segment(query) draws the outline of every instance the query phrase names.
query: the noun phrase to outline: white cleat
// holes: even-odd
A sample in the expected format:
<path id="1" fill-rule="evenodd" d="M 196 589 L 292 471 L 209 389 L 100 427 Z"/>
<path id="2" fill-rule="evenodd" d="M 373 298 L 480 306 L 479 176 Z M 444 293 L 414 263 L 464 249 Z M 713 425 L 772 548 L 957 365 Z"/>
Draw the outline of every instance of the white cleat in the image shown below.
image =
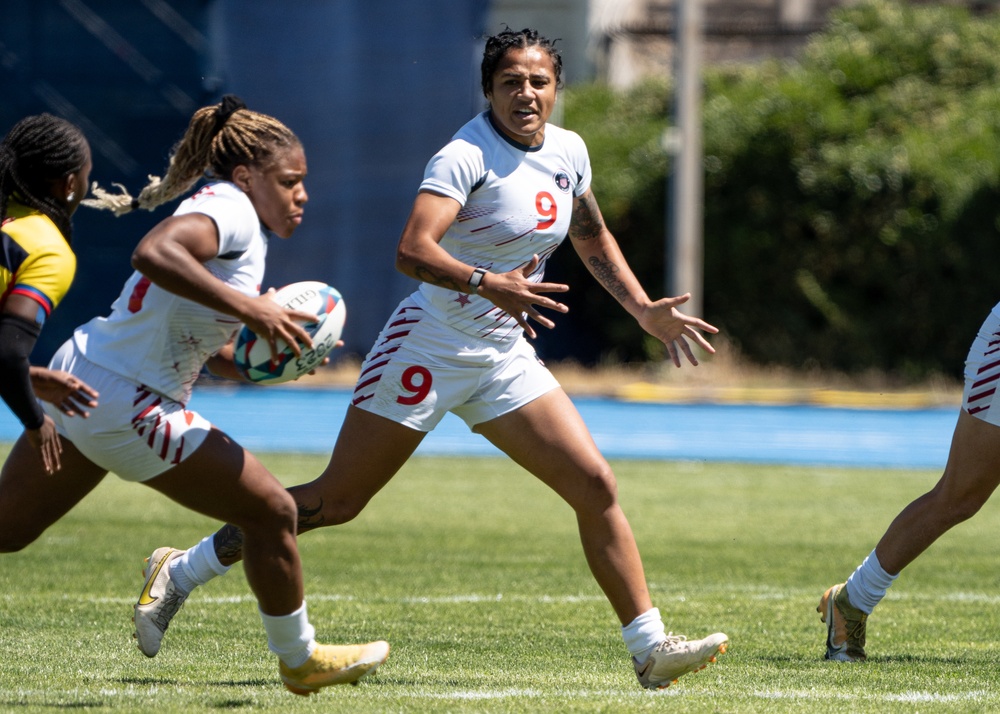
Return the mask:
<path id="1" fill-rule="evenodd" d="M 703 669 L 711 663 L 715 663 L 717 656 L 726 652 L 729 641 L 724 633 L 715 633 L 701 640 L 689 641 L 683 636 L 676 636 L 671 633 L 667 638 L 656 647 L 642 666 L 633 658 L 636 674 L 640 684 L 647 689 L 663 689 L 676 682 L 680 676 Z"/>
<path id="2" fill-rule="evenodd" d="M 172 560 L 182 555 L 185 551 L 162 547 L 153 551 L 152 555 L 147 559 L 144 571 L 145 583 L 139 598 L 134 607 L 134 617 L 135 631 L 133 635 L 141 652 L 148 657 L 155 657 L 160 648 L 162 640 L 170 622 L 187 598 L 187 594 L 179 593 L 169 575 L 169 565 Z"/>

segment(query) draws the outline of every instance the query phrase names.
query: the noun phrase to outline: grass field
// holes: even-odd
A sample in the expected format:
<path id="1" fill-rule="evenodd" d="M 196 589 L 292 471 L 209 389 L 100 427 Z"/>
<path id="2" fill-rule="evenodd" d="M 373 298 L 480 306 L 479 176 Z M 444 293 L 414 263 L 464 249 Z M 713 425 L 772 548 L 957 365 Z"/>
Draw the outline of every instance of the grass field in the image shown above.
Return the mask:
<path id="1" fill-rule="evenodd" d="M 936 481 L 937 473 L 678 463 L 617 462 L 622 501 L 636 531 L 654 600 L 670 629 L 697 637 L 719 629 L 731 636 L 731 650 L 711 667 L 660 693 L 638 688 L 612 612 L 586 569 L 569 508 L 517 467 L 503 459 L 417 458 L 350 524 L 303 535 L 301 542 L 310 615 L 323 642 L 389 639 L 394 649 L 383 669 L 357 687 L 335 687 L 306 700 L 284 691 L 240 567 L 198 591 L 177 617 L 156 660 L 145 659 L 131 643 L 131 606 L 141 584 L 141 562 L 156 545 L 188 546 L 217 526 L 140 487 L 110 478 L 81 505 L 24 552 L 0 557 L 0 711 L 184 712 L 230 710 L 289 712 L 974 712 L 1000 711 L 1000 600 L 997 564 L 1000 515 L 995 503 L 945 537 L 907 570 L 869 624 L 869 662 L 857 666 L 822 662 L 824 631 L 814 607 L 825 587 L 846 577 L 871 548 L 897 510 Z M 323 468 L 325 457 L 263 455 L 263 460 L 288 484 L 304 481 Z"/>

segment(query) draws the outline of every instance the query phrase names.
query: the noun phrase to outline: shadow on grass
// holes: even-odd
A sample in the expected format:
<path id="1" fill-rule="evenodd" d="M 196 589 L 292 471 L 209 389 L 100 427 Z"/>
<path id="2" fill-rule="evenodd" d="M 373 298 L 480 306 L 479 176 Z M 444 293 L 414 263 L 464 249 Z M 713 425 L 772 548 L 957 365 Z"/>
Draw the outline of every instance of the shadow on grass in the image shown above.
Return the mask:
<path id="1" fill-rule="evenodd" d="M 946 656 L 899 654 L 887 655 L 868 656 L 866 664 L 904 665 L 928 665 L 937 666 L 946 665 L 956 667 L 968 667 L 972 665 L 991 665 L 996 663 L 994 658 L 978 656 Z"/>
<path id="2" fill-rule="evenodd" d="M 143 686 L 154 685 L 175 685 L 180 683 L 177 679 L 158 677 L 123 677 L 113 680 L 122 684 Z"/>
<path id="3" fill-rule="evenodd" d="M 101 701 L 86 701 L 67 703 L 43 703 L 23 701 L 0 701 L 0 709 L 5 711 L 28 707 L 36 708 L 40 706 L 49 709 L 88 709 L 109 707 L 108 703 Z"/>
<path id="4" fill-rule="evenodd" d="M 264 679 L 234 680 L 210 682 L 207 683 L 208 686 L 231 687 L 276 687 L 283 688 L 281 681 L 277 678 L 273 679 Z"/>
<path id="5" fill-rule="evenodd" d="M 256 706 L 254 700 L 246 699 L 244 700 L 227 700 L 207 705 L 211 708 L 216 709 L 227 709 L 250 708 Z"/>
<path id="6" fill-rule="evenodd" d="M 114 680 L 122 684 L 143 686 L 154 685 L 160 685 L 197 684 L 201 686 L 230 687 L 259 687 L 280 686 L 280 681 L 276 679 L 260 679 L 230 680 L 207 682 L 194 682 L 190 680 L 180 680 L 162 677 L 123 677 Z"/>
<path id="7" fill-rule="evenodd" d="M 959 667 L 974 664 L 992 664 L 995 660 L 986 657 L 918 655 L 910 654 L 869 655 L 865 662 L 840 662 L 825 660 L 821 651 L 817 656 L 804 659 L 794 654 L 780 654 L 774 653 L 762 654 L 748 659 L 766 664 L 786 667 L 817 663 L 832 668 L 842 667 L 844 672 L 853 669 L 862 670 L 867 667 L 875 665 L 918 665 Z"/>

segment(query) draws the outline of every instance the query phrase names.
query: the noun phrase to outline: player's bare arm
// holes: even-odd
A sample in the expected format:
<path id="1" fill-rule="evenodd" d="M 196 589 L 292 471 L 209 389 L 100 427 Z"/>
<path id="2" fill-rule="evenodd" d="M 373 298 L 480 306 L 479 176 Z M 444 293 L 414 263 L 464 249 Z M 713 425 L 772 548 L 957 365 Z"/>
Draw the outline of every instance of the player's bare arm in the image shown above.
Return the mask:
<path id="1" fill-rule="evenodd" d="M 588 189 L 583 195 L 575 199 L 569 233 L 572 244 L 596 280 L 635 317 L 650 301 L 629 267 L 614 237 L 606 226 L 593 193 Z"/>
<path id="2" fill-rule="evenodd" d="M 628 296 L 628 290 L 619 278 L 620 268 L 604 254 L 603 256 L 591 256 L 588 260 L 590 271 L 599 282 L 620 302 L 624 303 Z"/>
<path id="3" fill-rule="evenodd" d="M 420 266 L 415 269 L 415 276 L 418 280 L 451 290 L 463 291 L 455 280 L 447 274 L 440 274 L 424 266 Z"/>
<path id="4" fill-rule="evenodd" d="M 569 231 L 570 238 L 575 241 L 586 241 L 599 238 L 602 232 L 607 230 L 595 197 L 589 189 L 585 194 L 577 198 L 574 204 Z"/>
<path id="5" fill-rule="evenodd" d="M 287 310 L 265 296 L 252 298 L 228 287 L 209 272 L 204 263 L 217 255 L 219 246 L 218 231 L 213 220 L 205 214 L 190 213 L 185 215 L 168 217 L 155 226 L 139 243 L 133 253 L 132 265 L 156 284 L 173 293 L 239 319 L 274 345 L 279 338 L 298 350 L 298 339 L 311 348 L 311 338 L 298 322 L 315 317 L 307 313 Z M 276 359 L 276 348 L 271 351 Z"/>
<path id="6" fill-rule="evenodd" d="M 468 292 L 467 282 L 473 268 L 453 258 L 439 244 L 448 228 L 455 219 L 461 206 L 452 198 L 424 191 L 418 194 L 397 246 L 396 266 L 399 271 L 416 279 L 447 289 Z"/>
<path id="7" fill-rule="evenodd" d="M 600 239 L 607 229 L 593 193 L 589 190 L 576 200 L 570 225 L 569 234 L 574 243 L 595 242 Z M 620 277 L 621 267 L 603 250 L 600 255 L 590 255 L 586 260 L 590 273 L 621 303 L 625 303 L 630 293 Z"/>
<path id="8" fill-rule="evenodd" d="M 714 351 L 701 332 L 716 333 L 718 329 L 698 318 L 688 316 L 675 309 L 691 298 L 687 295 L 651 301 L 628 265 L 615 238 L 605 225 L 593 193 L 589 190 L 576 199 L 569 234 L 574 247 L 596 280 L 608 290 L 639 323 L 644 330 L 663 342 L 674 364 L 680 367 L 682 354 L 692 366 L 699 363 L 688 343 L 689 339 L 710 353 Z"/>
<path id="9" fill-rule="evenodd" d="M 458 215 L 460 204 L 452 198 L 428 191 L 421 191 L 417 196 L 397 248 L 396 268 L 407 275 L 440 287 L 467 293 L 473 292 L 469 280 L 476 266 L 470 266 L 454 258 L 441 247 L 439 242 Z M 536 306 L 567 312 L 566 306 L 542 294 L 548 292 L 565 292 L 569 287 L 561 284 L 533 282 L 527 278 L 537 268 L 538 260 L 536 255 L 528 265 L 505 273 L 487 273 L 479 286 L 478 292 L 517 320 L 531 338 L 536 334 L 527 321 L 528 317 L 549 329 L 555 324 L 539 312 Z"/>

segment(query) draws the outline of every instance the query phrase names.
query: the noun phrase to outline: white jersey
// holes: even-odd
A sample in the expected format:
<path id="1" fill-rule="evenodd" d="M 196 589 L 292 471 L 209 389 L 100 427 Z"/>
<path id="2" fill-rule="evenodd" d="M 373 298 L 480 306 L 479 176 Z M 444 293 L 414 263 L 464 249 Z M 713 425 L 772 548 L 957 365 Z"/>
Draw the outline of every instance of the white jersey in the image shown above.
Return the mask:
<path id="1" fill-rule="evenodd" d="M 183 404 L 189 400 L 193 386 L 206 360 L 231 340 L 241 324 L 237 319 L 167 291 L 136 271 L 126 283 L 109 316 L 95 318 L 76 329 L 73 338 L 79 351 L 89 361 Z M 207 185 L 181 203 L 174 214 L 202 213 L 213 219 L 219 234 L 218 255 L 204 264 L 210 273 L 229 286 L 248 296 L 259 296 L 264 273 L 268 233 L 262 225 L 248 197 L 231 182 L 216 182 Z"/>
<path id="2" fill-rule="evenodd" d="M 439 244 L 451 255 L 464 263 L 500 274 L 526 265 L 536 253 L 541 262 L 529 279 L 541 283 L 546 260 L 567 236 L 574 199 L 584 194 L 591 184 L 591 169 L 586 146 L 578 134 L 547 123 L 542 145 L 530 147 L 515 142 L 496 129 L 487 110 L 464 125 L 446 146 L 429 161 L 420 188 L 455 199 L 463 206 Z M 474 336 L 504 342 L 516 339 L 524 332 L 515 319 L 484 298 L 424 283 L 411 297 L 427 313 L 458 330 Z"/>

